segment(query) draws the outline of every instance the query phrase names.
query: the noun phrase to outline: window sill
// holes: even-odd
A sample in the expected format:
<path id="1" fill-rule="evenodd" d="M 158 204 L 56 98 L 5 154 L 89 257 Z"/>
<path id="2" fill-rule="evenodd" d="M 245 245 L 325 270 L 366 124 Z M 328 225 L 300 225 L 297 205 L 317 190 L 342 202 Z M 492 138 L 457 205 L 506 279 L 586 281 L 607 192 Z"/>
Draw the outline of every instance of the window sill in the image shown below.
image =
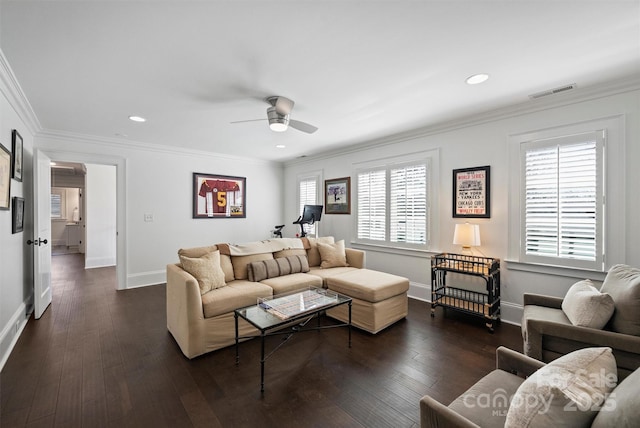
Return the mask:
<path id="1" fill-rule="evenodd" d="M 388 245 L 363 243 L 352 241 L 350 243 L 352 248 L 356 249 L 372 251 L 376 252 L 403 255 L 421 258 L 429 258 L 433 255 L 441 253 L 439 251 L 402 247 L 396 247 Z"/>
<path id="2" fill-rule="evenodd" d="M 579 279 L 589 279 L 601 282 L 606 278 L 606 272 L 596 271 L 592 270 L 568 267 L 563 267 L 539 264 L 521 262 L 514 260 L 504 260 L 509 270 L 546 274 L 557 276 L 561 276 Z"/>

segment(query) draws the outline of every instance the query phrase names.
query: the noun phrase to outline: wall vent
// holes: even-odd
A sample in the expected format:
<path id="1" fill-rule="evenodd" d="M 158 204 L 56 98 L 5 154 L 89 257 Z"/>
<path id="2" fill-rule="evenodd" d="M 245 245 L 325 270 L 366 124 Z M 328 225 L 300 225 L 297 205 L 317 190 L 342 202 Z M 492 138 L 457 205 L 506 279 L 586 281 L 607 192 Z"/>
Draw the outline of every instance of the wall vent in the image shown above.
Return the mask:
<path id="1" fill-rule="evenodd" d="M 577 85 L 574 83 L 555 88 L 544 91 L 529 95 L 530 100 L 531 99 L 536 99 L 547 96 L 553 95 L 559 93 L 564 92 L 575 89 Z"/>

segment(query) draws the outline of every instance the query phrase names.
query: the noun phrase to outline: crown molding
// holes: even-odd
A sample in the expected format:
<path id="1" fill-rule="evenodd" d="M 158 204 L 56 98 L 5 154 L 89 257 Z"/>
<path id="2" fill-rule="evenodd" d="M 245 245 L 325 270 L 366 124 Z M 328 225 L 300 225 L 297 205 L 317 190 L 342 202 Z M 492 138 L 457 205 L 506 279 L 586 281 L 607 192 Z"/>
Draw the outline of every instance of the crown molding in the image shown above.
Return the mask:
<path id="1" fill-rule="evenodd" d="M 41 142 L 44 140 L 49 140 L 79 144 L 83 146 L 90 145 L 104 147 L 108 147 L 117 150 L 135 150 L 181 156 L 210 157 L 218 159 L 223 159 L 261 165 L 281 165 L 281 162 L 236 156 L 208 151 L 167 146 L 157 144 L 134 141 L 126 139 L 103 137 L 66 131 L 45 129 L 38 132 L 35 139 L 34 146 L 39 147 L 47 146 Z"/>
<path id="2" fill-rule="evenodd" d="M 529 99 L 524 102 L 486 111 L 480 113 L 462 116 L 452 120 L 433 124 L 408 131 L 354 144 L 344 148 L 314 154 L 284 162 L 285 167 L 338 157 L 368 149 L 373 149 L 392 145 L 424 137 L 520 116 L 554 108 L 566 106 L 610 96 L 640 90 L 640 76 L 633 76 L 628 77 L 584 88 L 579 87 L 575 90 L 537 99 Z"/>
<path id="3" fill-rule="evenodd" d="M 33 135 L 41 130 L 41 125 L 34 111 L 27 98 L 1 49 L 0 50 L 0 90 L 19 117 L 26 126 L 28 131 Z"/>

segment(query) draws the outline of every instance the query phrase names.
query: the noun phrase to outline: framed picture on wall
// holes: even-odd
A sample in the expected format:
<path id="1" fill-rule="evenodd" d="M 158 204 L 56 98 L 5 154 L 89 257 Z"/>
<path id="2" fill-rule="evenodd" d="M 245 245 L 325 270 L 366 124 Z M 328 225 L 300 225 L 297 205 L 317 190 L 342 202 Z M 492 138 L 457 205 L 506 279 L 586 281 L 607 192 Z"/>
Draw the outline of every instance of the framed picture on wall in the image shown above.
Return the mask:
<path id="1" fill-rule="evenodd" d="M 350 214 L 350 177 L 345 177 L 329 180 L 325 180 L 325 214 Z"/>
<path id="2" fill-rule="evenodd" d="M 473 168 L 457 169 L 453 170 L 453 217 L 476 218 L 490 218 L 490 166 L 482 166 Z"/>
<path id="3" fill-rule="evenodd" d="M 10 195 L 11 173 L 11 169 L 12 165 L 11 162 L 12 157 L 10 152 L 4 145 L 0 144 L 0 210 L 10 210 Z"/>
<path id="4" fill-rule="evenodd" d="M 13 154 L 12 177 L 14 179 L 21 182 L 22 181 L 23 165 L 23 139 L 15 128 L 12 132 L 12 150 Z"/>
<path id="5" fill-rule="evenodd" d="M 12 234 L 18 233 L 23 231 L 24 221 L 24 199 L 20 197 L 12 197 L 12 210 L 13 208 L 12 217 Z"/>
<path id="6" fill-rule="evenodd" d="M 193 173 L 193 218 L 246 218 L 246 177 L 240 177 L 197 173 Z"/>

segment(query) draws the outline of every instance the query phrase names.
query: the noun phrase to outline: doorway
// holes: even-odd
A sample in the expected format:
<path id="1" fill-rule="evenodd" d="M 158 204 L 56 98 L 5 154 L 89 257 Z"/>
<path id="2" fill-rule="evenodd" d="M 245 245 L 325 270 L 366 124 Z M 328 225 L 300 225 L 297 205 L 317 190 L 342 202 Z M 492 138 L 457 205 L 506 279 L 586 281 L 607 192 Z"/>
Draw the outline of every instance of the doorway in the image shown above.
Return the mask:
<path id="1" fill-rule="evenodd" d="M 85 175 L 84 191 L 82 191 L 81 204 L 77 209 L 82 210 L 81 222 L 85 227 L 85 232 L 80 235 L 84 237 L 79 247 L 79 251 L 84 245 L 85 264 L 87 268 L 106 266 L 115 266 L 116 274 L 116 290 L 126 289 L 126 204 L 125 159 L 97 154 L 92 154 L 40 149 L 52 162 L 83 164 L 85 168 L 92 166 L 97 173 L 93 176 L 103 176 L 106 170 L 112 178 L 107 191 L 114 197 L 105 199 L 105 193 L 100 189 L 96 190 L 96 183 Z M 98 226 L 105 220 L 105 216 L 110 219 L 108 227 L 96 227 L 100 234 L 91 234 L 91 222 L 99 222 L 92 225 Z M 105 237 L 110 238 L 108 245 L 95 247 L 91 246 L 92 241 L 102 242 Z M 50 185 L 37 191 L 50 194 Z M 95 203 L 91 202 L 91 193 Z M 96 252 L 95 248 L 102 249 Z"/>

